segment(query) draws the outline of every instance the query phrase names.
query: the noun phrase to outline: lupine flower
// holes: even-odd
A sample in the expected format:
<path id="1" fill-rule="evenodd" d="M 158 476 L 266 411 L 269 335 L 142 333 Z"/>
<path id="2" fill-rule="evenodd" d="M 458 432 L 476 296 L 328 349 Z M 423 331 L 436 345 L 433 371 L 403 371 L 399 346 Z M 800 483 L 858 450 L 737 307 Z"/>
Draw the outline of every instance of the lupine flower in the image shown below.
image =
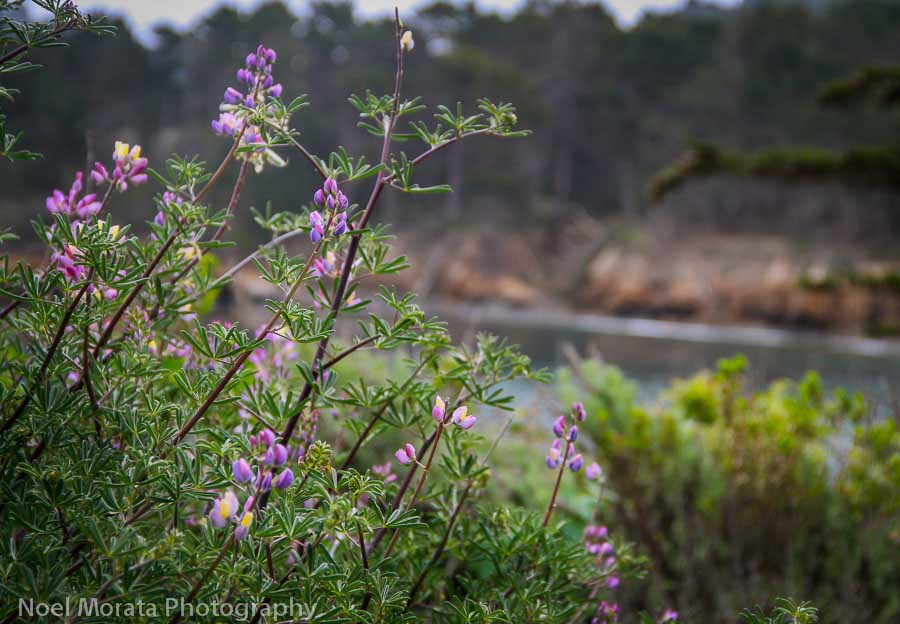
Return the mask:
<path id="1" fill-rule="evenodd" d="M 286 164 L 284 160 L 265 145 L 259 126 L 250 125 L 250 115 L 262 112 L 271 113 L 275 109 L 266 105 L 269 97 L 280 97 L 282 93 L 282 86 L 273 82 L 272 71 L 277 55 L 274 51 L 260 44 L 255 51 L 245 56 L 245 66 L 237 71 L 236 77 L 238 82 L 246 86 L 246 93 L 229 86 L 224 92 L 219 117 L 211 122 L 212 130 L 219 135 L 235 137 L 242 132 L 241 146 L 258 146 L 250 157 L 256 171 L 260 173 L 265 163 L 280 167 Z"/>
<path id="2" fill-rule="evenodd" d="M 552 430 L 555 435 L 560 438 L 564 435 L 565 431 L 565 416 L 560 415 L 554 422 Z"/>
<path id="3" fill-rule="evenodd" d="M 585 476 L 590 480 L 597 480 L 602 474 L 602 469 L 596 462 L 592 462 L 585 470 Z"/>
<path id="4" fill-rule="evenodd" d="M 292 484 L 294 480 L 294 474 L 290 468 L 285 468 L 280 474 L 274 483 L 274 488 L 284 490 L 289 488 Z"/>
<path id="5" fill-rule="evenodd" d="M 58 213 L 70 217 L 76 216 L 85 221 L 99 212 L 102 206 L 101 202 L 97 200 L 96 194 L 88 194 L 83 197 L 79 197 L 83 189 L 83 173 L 79 171 L 75 173 L 75 178 L 67 195 L 57 188 L 45 201 L 45 205 L 48 211 L 54 214 Z"/>
<path id="6" fill-rule="evenodd" d="M 249 532 L 249 528 L 252 523 L 253 517 L 253 513 L 245 510 L 234 532 L 235 539 L 240 540 L 245 539 Z"/>
<path id="7" fill-rule="evenodd" d="M 80 279 L 85 271 L 84 266 L 76 263 L 78 259 L 82 256 L 81 250 L 71 245 L 66 245 L 62 252 L 54 252 L 51 256 L 51 260 L 62 273 L 71 281 L 76 281 Z"/>
<path id="8" fill-rule="evenodd" d="M 662 624 L 670 622 L 676 622 L 678 619 L 678 613 L 671 609 L 666 609 L 663 613 L 661 617 L 660 622 Z"/>
<path id="9" fill-rule="evenodd" d="M 392 465 L 390 461 L 389 461 L 384 464 L 377 464 L 372 466 L 372 471 L 377 475 L 382 476 L 385 483 L 390 483 L 396 480 L 397 476 L 393 474 L 391 469 Z"/>
<path id="10" fill-rule="evenodd" d="M 312 211 L 310 214 L 310 225 L 311 229 L 310 234 L 310 238 L 312 242 L 317 243 L 321 241 L 324 236 L 325 230 L 325 222 L 319 211 Z"/>
<path id="11" fill-rule="evenodd" d="M 416 452 L 414 447 L 411 444 L 407 443 L 395 452 L 395 456 L 400 464 L 407 465 L 415 461 L 416 461 Z"/>
<path id="12" fill-rule="evenodd" d="M 339 236 L 345 233 L 348 228 L 346 210 L 349 206 L 349 200 L 345 194 L 339 190 L 337 181 L 329 176 L 324 182 L 321 188 L 316 190 L 313 196 L 314 203 L 318 206 L 325 207 L 332 212 L 338 209 L 342 211 L 335 216 L 332 231 L 333 235 Z M 316 210 L 310 216 L 312 230 L 309 237 L 316 243 L 324 237 L 325 220 Z"/>
<path id="13" fill-rule="evenodd" d="M 141 156 L 141 145 L 132 145 L 116 140 L 113 152 L 114 167 L 111 174 L 102 163 L 96 161 L 90 176 L 95 184 L 99 185 L 107 182 L 113 185 L 120 193 L 127 190 L 129 183 L 135 186 L 143 185 L 149 178 L 145 171 L 148 165 L 148 160 Z"/>
<path id="14" fill-rule="evenodd" d="M 568 466 L 571 471 L 576 472 L 580 471 L 583 465 L 583 458 L 581 454 L 576 454 L 569 462 Z"/>
<path id="15" fill-rule="evenodd" d="M 608 530 L 606 526 L 600 525 L 590 525 L 585 528 L 584 534 L 586 540 L 602 540 L 606 538 L 608 534 Z"/>
<path id="16" fill-rule="evenodd" d="M 445 416 L 446 410 L 446 404 L 440 396 L 436 396 L 434 406 L 432 410 L 432 416 L 435 420 L 442 423 Z"/>
<path id="17" fill-rule="evenodd" d="M 277 466 L 284 464 L 287 461 L 288 451 L 284 445 L 280 444 L 275 444 L 268 449 L 265 458 L 265 463 Z"/>
<path id="18" fill-rule="evenodd" d="M 620 582 L 619 577 L 615 576 L 611 576 L 607 578 L 606 585 L 608 588 L 613 589 L 619 586 Z"/>
<path id="19" fill-rule="evenodd" d="M 582 422 L 586 419 L 586 412 L 582 402 L 576 402 L 572 404 L 572 412 L 574 416 L 577 421 Z"/>
<path id="20" fill-rule="evenodd" d="M 562 457 L 560 451 L 560 443 L 558 438 L 553 441 L 550 447 L 545 461 L 548 468 L 553 469 L 558 468 L 562 460 Z"/>
<path id="21" fill-rule="evenodd" d="M 235 517 L 239 507 L 239 503 L 234 493 L 230 489 L 224 496 L 215 500 L 212 508 L 209 514 L 209 520 L 213 527 L 218 528 L 222 528 Z"/>
<path id="22" fill-rule="evenodd" d="M 578 431 L 577 427 L 573 425 L 569 430 L 568 439 L 571 443 L 572 442 L 576 441 L 578 435 Z"/>
<path id="23" fill-rule="evenodd" d="M 401 45 L 405 51 L 409 52 L 414 49 L 415 43 L 413 38 L 413 34 L 411 30 L 406 30 L 403 34 L 401 38 Z"/>
<path id="24" fill-rule="evenodd" d="M 271 489 L 272 481 L 272 472 L 266 472 L 263 478 L 259 488 L 260 492 L 266 492 Z"/>
<path id="25" fill-rule="evenodd" d="M 316 259 L 313 264 L 313 272 L 315 276 L 320 278 L 330 274 L 335 270 L 337 264 L 335 255 L 332 251 L 328 251 L 324 256 Z"/>
<path id="26" fill-rule="evenodd" d="M 269 429 L 265 429 L 258 434 L 258 439 L 261 445 L 263 445 L 267 447 L 271 446 L 274 442 L 275 437 L 273 432 Z"/>
<path id="27" fill-rule="evenodd" d="M 254 475 L 247 461 L 242 458 L 240 458 L 234 462 L 232 466 L 232 475 L 235 481 L 239 483 L 245 483 L 251 481 Z"/>
<path id="28" fill-rule="evenodd" d="M 452 413 L 451 421 L 462 429 L 467 430 L 474 426 L 478 420 L 474 415 L 468 414 L 467 406 L 460 406 Z"/>

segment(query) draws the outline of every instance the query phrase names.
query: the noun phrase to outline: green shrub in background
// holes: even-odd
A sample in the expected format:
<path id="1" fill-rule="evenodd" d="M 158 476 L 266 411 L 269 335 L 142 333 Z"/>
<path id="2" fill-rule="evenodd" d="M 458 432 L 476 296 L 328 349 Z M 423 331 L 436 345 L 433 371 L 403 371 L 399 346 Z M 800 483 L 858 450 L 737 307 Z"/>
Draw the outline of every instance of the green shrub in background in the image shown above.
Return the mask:
<path id="1" fill-rule="evenodd" d="M 562 372 L 559 383 L 563 402 L 583 396 L 589 416 L 583 431 L 597 444 L 597 456 L 606 470 L 608 494 L 600 515 L 651 559 L 647 582 L 622 588 L 630 595 L 620 602 L 646 604 L 648 600 L 671 605 L 689 618 L 705 613 L 704 621 L 733 621 L 733 614 L 749 602 L 770 602 L 775 595 L 805 596 L 822 607 L 822 622 L 897 622 L 900 614 L 900 438 L 896 418 L 876 420 L 868 414 L 862 397 L 839 391 L 827 396 L 819 376 L 811 372 L 799 382 L 778 381 L 756 394 L 747 394 L 743 386 L 744 357 L 720 361 L 717 370 L 675 382 L 654 406 L 637 405 L 635 385 L 616 368 L 588 360 Z"/>

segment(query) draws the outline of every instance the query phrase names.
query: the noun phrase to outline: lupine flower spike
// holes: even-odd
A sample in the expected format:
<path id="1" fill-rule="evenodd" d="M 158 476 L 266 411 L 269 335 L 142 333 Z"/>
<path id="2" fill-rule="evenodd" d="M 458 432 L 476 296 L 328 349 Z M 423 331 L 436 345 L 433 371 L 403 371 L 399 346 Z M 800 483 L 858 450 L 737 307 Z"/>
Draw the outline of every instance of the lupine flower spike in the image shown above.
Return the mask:
<path id="1" fill-rule="evenodd" d="M 348 228 L 346 209 L 350 206 L 349 198 L 339 189 L 337 181 L 329 176 L 324 182 L 322 188 L 316 190 L 313 196 L 313 200 L 316 206 L 327 209 L 329 213 L 334 214 L 332 232 L 333 236 L 340 236 L 346 232 Z M 325 235 L 326 219 L 317 210 L 310 213 L 310 239 L 317 244 Z"/>
<path id="2" fill-rule="evenodd" d="M 211 122 L 211 129 L 217 134 L 234 138 L 242 132 L 241 145 L 256 147 L 250 158 L 257 173 L 261 171 L 266 163 L 279 167 L 285 166 L 286 162 L 265 144 L 260 127 L 250 123 L 251 114 L 263 113 L 268 115 L 276 110 L 270 105 L 266 105 L 269 97 L 278 98 L 282 93 L 282 85 L 274 82 L 272 75 L 273 66 L 277 59 L 275 51 L 260 44 L 254 52 L 247 55 L 245 59 L 245 66 L 238 70 L 236 75 L 237 81 L 245 86 L 246 93 L 232 87 L 226 88 L 219 108 L 220 112 L 219 117 Z"/>

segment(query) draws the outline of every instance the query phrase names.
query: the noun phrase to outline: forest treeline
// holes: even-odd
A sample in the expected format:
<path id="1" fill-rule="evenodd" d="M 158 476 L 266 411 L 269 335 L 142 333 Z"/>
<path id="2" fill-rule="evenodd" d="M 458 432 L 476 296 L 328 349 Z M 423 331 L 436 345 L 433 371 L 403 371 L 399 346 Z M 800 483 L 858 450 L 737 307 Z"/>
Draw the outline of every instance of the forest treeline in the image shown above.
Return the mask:
<path id="1" fill-rule="evenodd" d="M 439 2 L 403 18 L 417 35 L 405 78 L 410 92 L 429 93 L 428 105 L 460 99 L 465 110 L 475 112 L 477 94 L 518 104 L 520 124 L 535 134 L 508 151 L 490 143 L 464 145 L 429 165 L 427 175 L 455 186 L 457 192 L 440 199 L 392 198 L 383 217 L 400 226 L 436 216 L 468 223 L 550 222 L 576 210 L 596 216 L 645 215 L 655 209 L 646 192 L 648 179 L 696 141 L 710 140 L 740 150 L 795 144 L 838 150 L 858 145 L 898 143 L 900 116 L 870 106 L 849 111 L 820 107 L 816 97 L 822 85 L 861 66 L 900 60 L 900 3 L 890 0 L 861 0 L 826 4 L 757 1 L 729 10 L 693 1 L 678 12 L 647 15 L 631 30 L 622 30 L 601 4 L 530 1 L 510 17 Z M 347 3 L 315 3 L 301 16 L 281 2 L 270 2 L 247 14 L 223 6 L 186 32 L 158 26 L 154 47 L 144 47 L 127 25 L 110 13 L 120 32 L 113 38 L 74 34 L 66 51 L 36 50 L 33 58 L 47 67 L 8 82 L 29 81 L 14 104 L 3 104 L 11 129 L 28 128 L 24 143 L 40 147 L 44 161 L 0 165 L 0 186 L 6 190 L 0 212 L 4 225 L 23 231 L 49 191 L 110 150 L 115 138 L 140 143 L 156 168 L 172 152 L 194 154 L 211 163 L 221 158 L 230 145 L 209 130 L 223 92 L 246 49 L 260 42 L 277 50 L 285 98 L 307 93 L 312 104 L 298 120 L 303 142 L 316 154 L 337 143 L 356 155 L 375 156 L 375 140 L 363 130 L 352 131 L 356 112 L 346 99 L 373 83 L 388 93 L 393 81 L 393 49 L 384 43 L 389 21 L 361 21 Z M 846 231 L 848 209 L 855 228 L 864 220 L 881 233 L 900 234 L 900 218 L 891 214 L 898 197 L 887 191 L 844 191 L 813 185 L 799 198 L 784 188 L 760 194 L 741 181 L 727 181 L 687 189 L 665 200 L 666 216 L 683 214 L 694 223 L 771 227 L 773 218 L 803 229 L 807 223 Z M 300 167 L 267 171 L 247 186 L 243 203 L 263 209 L 262 196 L 280 211 L 307 202 L 316 179 Z M 139 193 L 115 209 L 138 221 L 151 216 Z M 236 228 L 236 237 L 246 243 L 256 240 L 254 228 Z M 412 141 L 398 147 L 413 155 L 421 149 Z"/>

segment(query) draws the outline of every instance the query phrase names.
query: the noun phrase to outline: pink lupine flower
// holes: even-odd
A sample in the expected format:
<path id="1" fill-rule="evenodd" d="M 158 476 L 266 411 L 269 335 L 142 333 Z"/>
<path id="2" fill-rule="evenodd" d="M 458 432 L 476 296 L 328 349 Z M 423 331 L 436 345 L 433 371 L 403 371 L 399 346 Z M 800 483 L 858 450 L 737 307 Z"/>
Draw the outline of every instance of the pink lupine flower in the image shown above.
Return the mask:
<path id="1" fill-rule="evenodd" d="M 599 479 L 602 474 L 602 470 L 600 466 L 595 462 L 589 465 L 585 470 L 585 476 L 590 480 L 595 480 Z"/>
<path id="2" fill-rule="evenodd" d="M 618 576 L 611 576 L 607 578 L 606 585 L 608 588 L 613 589 L 619 586 L 620 580 Z"/>
<path id="3" fill-rule="evenodd" d="M 45 201 L 45 206 L 50 213 L 57 214 L 62 214 L 70 218 L 76 216 L 82 219 L 87 219 L 98 213 L 102 207 L 102 203 L 98 201 L 96 194 L 88 194 L 83 197 L 79 197 L 83 189 L 83 173 L 78 171 L 67 195 L 57 188 Z"/>
<path id="4" fill-rule="evenodd" d="M 145 171 L 148 165 L 148 160 L 141 156 L 141 145 L 132 145 L 116 140 L 112 156 L 115 165 L 111 174 L 101 162 L 95 162 L 91 175 L 92 180 L 98 185 L 109 182 L 119 193 L 127 190 L 129 183 L 135 186 L 143 185 L 149 178 Z"/>
<path id="5" fill-rule="evenodd" d="M 661 624 L 672 622 L 676 622 L 678 619 L 678 612 L 671 609 L 666 609 L 663 613 L 660 620 Z"/>
<path id="6" fill-rule="evenodd" d="M 415 461 L 416 461 L 416 452 L 414 447 L 411 444 L 407 443 L 395 452 L 395 456 L 400 464 L 407 465 Z"/>
<path id="7" fill-rule="evenodd" d="M 473 427 L 477 423 L 477 418 L 473 415 L 469 414 L 466 406 L 459 406 L 453 413 L 451 417 L 451 421 L 462 429 L 467 430 Z"/>
<path id="8" fill-rule="evenodd" d="M 445 416 L 446 410 L 446 404 L 440 396 L 436 396 L 434 406 L 432 410 L 432 416 L 435 420 L 439 422 L 443 422 Z"/>

